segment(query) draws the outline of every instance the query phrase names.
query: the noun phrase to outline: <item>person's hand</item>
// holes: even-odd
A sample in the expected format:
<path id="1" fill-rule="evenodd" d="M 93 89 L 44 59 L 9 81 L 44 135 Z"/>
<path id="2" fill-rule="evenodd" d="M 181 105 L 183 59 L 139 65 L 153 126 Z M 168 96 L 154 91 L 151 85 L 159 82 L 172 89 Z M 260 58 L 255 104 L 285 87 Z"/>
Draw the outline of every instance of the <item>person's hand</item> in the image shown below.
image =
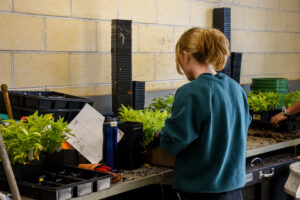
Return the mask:
<path id="1" fill-rule="evenodd" d="M 160 131 L 158 131 L 154 133 L 154 138 L 159 138 L 160 136 Z"/>
<path id="2" fill-rule="evenodd" d="M 272 117 L 270 121 L 270 124 L 275 127 L 277 128 L 281 127 L 279 126 L 279 122 L 280 122 L 287 119 L 287 118 L 282 112 Z"/>
<path id="3" fill-rule="evenodd" d="M 160 131 L 158 131 L 154 133 L 154 139 L 151 143 L 151 147 L 155 148 L 160 146 Z"/>

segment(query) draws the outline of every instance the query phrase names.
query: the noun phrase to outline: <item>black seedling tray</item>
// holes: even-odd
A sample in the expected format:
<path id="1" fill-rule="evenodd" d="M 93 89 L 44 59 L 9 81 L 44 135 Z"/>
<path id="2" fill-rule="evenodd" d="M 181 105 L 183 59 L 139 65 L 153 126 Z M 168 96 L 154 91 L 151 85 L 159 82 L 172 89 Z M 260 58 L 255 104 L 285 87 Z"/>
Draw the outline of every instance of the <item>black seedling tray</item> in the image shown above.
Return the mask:
<path id="1" fill-rule="evenodd" d="M 232 52 L 231 55 L 231 77 L 239 83 L 240 83 L 241 64 L 242 60 L 242 53 Z"/>
<path id="2" fill-rule="evenodd" d="M 271 118 L 275 115 L 281 112 L 281 110 L 273 110 L 269 111 L 257 112 L 250 111 L 251 117 L 252 115 L 252 120 L 255 121 L 270 121 Z"/>
<path id="3" fill-rule="evenodd" d="M 113 112 L 117 114 L 122 104 L 126 106 L 133 106 L 132 95 L 132 20 L 125 20 L 113 19 L 112 22 L 112 35 L 111 40 L 112 46 L 111 50 L 112 56 L 112 108 Z"/>
<path id="4" fill-rule="evenodd" d="M 270 126 L 270 121 L 265 121 L 261 120 L 259 121 L 253 121 L 251 125 L 252 128 L 259 129 L 265 129 L 272 130 L 278 132 L 289 132 L 293 131 L 300 130 L 300 121 L 284 121 L 279 123 L 280 127 L 278 128 L 276 128 L 271 125 Z"/>
<path id="5" fill-rule="evenodd" d="M 41 169 L 42 165 L 42 161 L 38 160 L 34 160 L 29 164 L 24 165 L 20 164 L 11 164 L 12 168 L 16 180 L 31 180 L 33 175 L 36 176 L 40 176 Z M 3 166 L 2 162 L 0 162 L 0 177 L 5 178 L 6 178 L 6 175 Z"/>
<path id="6" fill-rule="evenodd" d="M 39 110 L 21 107 L 18 107 L 12 106 L 13 114 L 15 119 L 19 119 L 24 116 L 28 116 L 34 114 L 37 110 L 39 114 L 46 114 L 50 113 L 53 114 L 54 119 L 57 120 L 60 118 L 64 118 L 64 122 L 65 121 L 69 122 L 73 120 L 80 111 L 82 109 L 53 109 Z M 5 114 L 7 113 L 4 105 L 2 104 L 0 104 L 0 113 L 4 113 Z"/>
<path id="7" fill-rule="evenodd" d="M 31 198 L 45 200 L 62 200 L 69 199 L 81 196 L 106 189 L 110 188 L 111 180 L 111 175 L 95 171 L 87 170 L 73 167 L 65 166 L 52 165 L 42 170 L 39 176 L 33 175 L 30 180 L 18 180 L 17 183 L 19 188 L 22 195 L 27 196 Z M 7 180 L 4 178 L 0 178 L 0 189 L 4 190 L 8 190 Z"/>
<path id="8" fill-rule="evenodd" d="M 133 108 L 136 110 L 142 110 L 144 109 L 145 99 L 145 82 L 143 81 L 134 81 L 132 82 L 133 98 Z"/>
<path id="9" fill-rule="evenodd" d="M 9 91 L 9 95 L 12 107 L 13 106 L 20 107 L 24 107 L 38 110 L 55 109 L 81 109 L 88 102 L 91 106 L 93 103 L 91 100 L 84 98 L 69 95 L 61 93 L 50 91 Z M 4 104 L 3 96 L 1 92 L 0 99 L 0 104 Z"/>

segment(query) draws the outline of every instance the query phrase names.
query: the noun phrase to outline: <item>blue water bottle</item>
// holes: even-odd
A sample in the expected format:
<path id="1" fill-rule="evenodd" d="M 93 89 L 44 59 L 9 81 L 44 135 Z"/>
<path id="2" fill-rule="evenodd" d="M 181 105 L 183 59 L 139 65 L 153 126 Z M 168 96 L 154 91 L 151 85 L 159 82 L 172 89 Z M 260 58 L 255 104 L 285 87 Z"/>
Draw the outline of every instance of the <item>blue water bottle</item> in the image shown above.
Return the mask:
<path id="1" fill-rule="evenodd" d="M 105 164 L 113 169 L 115 169 L 116 165 L 116 162 L 115 162 L 117 154 L 117 129 L 118 131 L 117 124 L 117 120 L 114 118 L 111 117 L 106 119 L 108 120 L 104 123 L 103 128 L 104 137 L 103 148 L 103 160 Z"/>

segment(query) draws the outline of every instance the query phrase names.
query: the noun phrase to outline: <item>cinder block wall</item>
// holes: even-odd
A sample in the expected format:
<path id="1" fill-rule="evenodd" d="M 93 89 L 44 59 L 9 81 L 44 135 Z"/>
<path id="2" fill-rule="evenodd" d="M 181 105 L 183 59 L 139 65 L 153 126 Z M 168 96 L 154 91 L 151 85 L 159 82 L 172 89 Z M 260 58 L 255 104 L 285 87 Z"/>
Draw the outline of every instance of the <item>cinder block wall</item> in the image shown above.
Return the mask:
<path id="1" fill-rule="evenodd" d="M 81 96 L 109 95 L 111 91 L 110 87 L 111 77 L 111 57 L 110 53 L 111 19 L 133 19 L 133 80 L 147 80 L 146 90 L 150 91 L 176 89 L 187 81 L 175 72 L 174 47 L 179 36 L 187 29 L 194 26 L 205 27 L 212 27 L 212 8 L 217 7 L 232 7 L 232 51 L 244 52 L 242 71 L 242 83 L 250 83 L 252 77 L 285 77 L 291 80 L 300 80 L 300 0 L 138 0 L 0 0 L 0 77 L 1 83 L 7 83 L 11 89 L 49 89 Z"/>

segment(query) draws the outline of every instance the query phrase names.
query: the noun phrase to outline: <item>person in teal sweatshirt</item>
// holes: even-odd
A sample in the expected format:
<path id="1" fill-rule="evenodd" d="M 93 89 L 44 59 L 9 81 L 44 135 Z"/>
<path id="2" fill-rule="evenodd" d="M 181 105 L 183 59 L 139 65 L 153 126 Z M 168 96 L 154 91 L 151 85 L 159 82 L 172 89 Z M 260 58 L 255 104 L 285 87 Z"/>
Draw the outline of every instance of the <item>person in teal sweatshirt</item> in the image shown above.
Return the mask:
<path id="1" fill-rule="evenodd" d="M 247 132 L 252 119 L 249 113 L 249 108 L 246 93 L 239 84 L 229 77 L 221 72 L 216 72 L 223 70 L 229 54 L 229 42 L 221 32 L 215 29 L 208 29 L 192 28 L 184 33 L 180 38 L 176 46 L 176 57 L 177 69 L 179 73 L 184 73 L 190 82 L 177 90 L 173 104 L 171 117 L 166 120 L 165 125 L 160 132 L 160 146 L 167 154 L 176 155 L 176 159 L 174 169 L 174 176 L 173 187 L 178 191 L 178 195 L 181 200 L 242 200 L 241 188 L 246 184 L 245 170 L 246 152 Z"/>

